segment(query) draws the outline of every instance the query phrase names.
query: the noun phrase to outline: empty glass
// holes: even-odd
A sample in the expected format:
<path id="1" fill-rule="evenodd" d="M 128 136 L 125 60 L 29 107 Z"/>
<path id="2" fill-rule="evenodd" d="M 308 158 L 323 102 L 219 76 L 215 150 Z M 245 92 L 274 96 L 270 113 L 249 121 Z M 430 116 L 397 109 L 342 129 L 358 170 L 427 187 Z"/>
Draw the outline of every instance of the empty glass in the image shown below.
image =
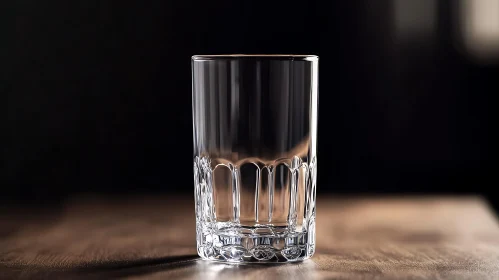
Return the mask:
<path id="1" fill-rule="evenodd" d="M 204 259 L 231 262 L 288 262 L 306 259 L 312 256 L 315 250 L 315 204 L 317 159 L 318 57 L 311 55 L 197 55 L 192 57 L 194 151 L 194 170 L 197 246 L 198 254 Z"/>

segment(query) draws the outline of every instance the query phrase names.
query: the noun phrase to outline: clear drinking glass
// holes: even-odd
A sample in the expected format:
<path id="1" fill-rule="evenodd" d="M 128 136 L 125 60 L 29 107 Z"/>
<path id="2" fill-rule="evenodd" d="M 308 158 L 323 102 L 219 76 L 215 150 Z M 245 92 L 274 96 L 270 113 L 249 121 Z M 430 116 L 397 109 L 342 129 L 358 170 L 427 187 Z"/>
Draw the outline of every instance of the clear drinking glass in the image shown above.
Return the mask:
<path id="1" fill-rule="evenodd" d="M 198 254 L 204 259 L 239 263 L 252 262 L 288 262 L 306 259 L 312 256 L 315 250 L 315 205 L 316 200 L 318 81 L 318 57 L 313 55 L 197 55 L 192 57 L 194 147 L 194 170 L 197 246 Z"/>

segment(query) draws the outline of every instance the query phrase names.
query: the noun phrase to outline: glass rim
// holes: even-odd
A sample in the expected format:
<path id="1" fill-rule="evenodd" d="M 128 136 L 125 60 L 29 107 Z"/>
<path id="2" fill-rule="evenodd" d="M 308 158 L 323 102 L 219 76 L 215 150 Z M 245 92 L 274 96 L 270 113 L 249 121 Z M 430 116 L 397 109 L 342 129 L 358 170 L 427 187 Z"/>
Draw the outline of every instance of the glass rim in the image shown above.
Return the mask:
<path id="1" fill-rule="evenodd" d="M 222 60 L 239 60 L 246 59 L 267 60 L 279 60 L 302 61 L 317 61 L 319 56 L 315 55 L 293 54 L 216 54 L 214 55 L 194 55 L 190 58 L 194 61 L 199 61 Z"/>

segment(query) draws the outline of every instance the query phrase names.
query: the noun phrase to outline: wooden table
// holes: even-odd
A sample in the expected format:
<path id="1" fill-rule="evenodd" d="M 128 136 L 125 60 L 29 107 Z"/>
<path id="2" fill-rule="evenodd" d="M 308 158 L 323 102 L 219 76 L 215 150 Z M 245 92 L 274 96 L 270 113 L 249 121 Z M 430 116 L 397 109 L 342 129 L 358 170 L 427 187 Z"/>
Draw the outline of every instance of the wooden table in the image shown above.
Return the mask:
<path id="1" fill-rule="evenodd" d="M 172 196 L 104 198 L 87 196 L 68 200 L 61 204 L 49 207 L 24 207 L 0 206 L 0 279 L 102 279 L 111 278 L 150 279 L 332 279 L 499 279 L 499 227 L 496 218 L 480 197 L 319 197 L 317 214 L 317 250 L 313 258 L 302 263 L 279 265 L 231 265 L 201 261 L 196 253 L 193 202 L 191 197 Z"/>

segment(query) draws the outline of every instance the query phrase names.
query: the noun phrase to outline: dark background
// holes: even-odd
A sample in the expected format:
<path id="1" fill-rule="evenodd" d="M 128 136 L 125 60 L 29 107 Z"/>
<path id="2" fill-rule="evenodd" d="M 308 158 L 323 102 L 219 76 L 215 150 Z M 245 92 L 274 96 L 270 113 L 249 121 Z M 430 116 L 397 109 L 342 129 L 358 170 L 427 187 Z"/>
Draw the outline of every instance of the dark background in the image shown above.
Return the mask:
<path id="1" fill-rule="evenodd" d="M 2 32 L 1 91 L 7 102 L 3 152 L 1 197 L 42 199 L 80 193 L 193 192 L 192 167 L 192 133 L 190 56 L 194 54 L 245 53 L 291 53 L 316 54 L 320 56 L 318 192 L 386 193 L 482 193 L 494 200 L 492 189 L 497 186 L 496 171 L 497 139 L 493 133 L 497 128 L 495 95 L 499 93 L 499 65 L 496 52 L 478 53 L 467 43 L 463 25 L 464 17 L 459 1 L 260 1 L 41 1 L 17 0 L 7 5 Z"/>

